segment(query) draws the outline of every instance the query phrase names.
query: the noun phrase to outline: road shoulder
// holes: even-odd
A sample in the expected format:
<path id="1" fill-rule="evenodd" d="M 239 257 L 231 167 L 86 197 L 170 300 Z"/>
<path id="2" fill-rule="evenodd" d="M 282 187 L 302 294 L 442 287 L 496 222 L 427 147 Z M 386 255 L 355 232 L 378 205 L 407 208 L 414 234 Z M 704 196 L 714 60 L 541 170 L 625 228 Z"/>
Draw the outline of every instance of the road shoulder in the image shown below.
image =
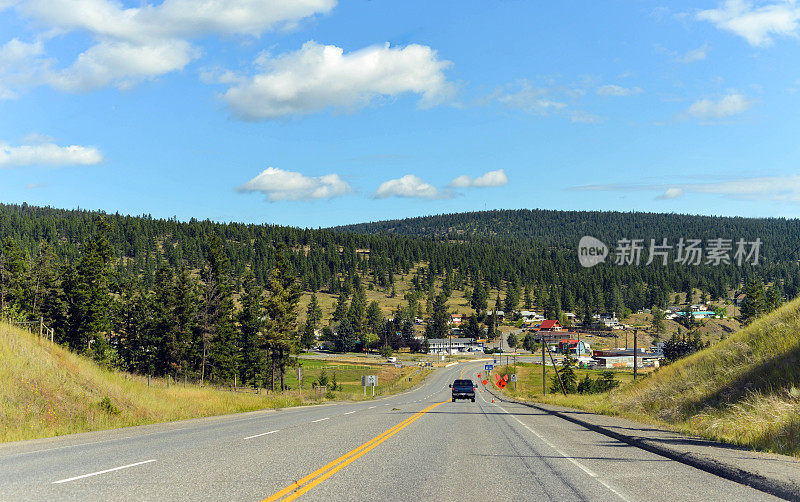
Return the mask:
<path id="1" fill-rule="evenodd" d="M 751 451 L 744 448 L 658 429 L 652 426 L 616 417 L 596 414 L 590 412 L 557 406 L 525 402 L 509 398 L 492 389 L 491 384 L 484 387 L 497 399 L 506 402 L 511 402 L 537 409 L 623 442 L 710 473 L 785 499 L 800 501 L 800 461 L 792 457 Z"/>

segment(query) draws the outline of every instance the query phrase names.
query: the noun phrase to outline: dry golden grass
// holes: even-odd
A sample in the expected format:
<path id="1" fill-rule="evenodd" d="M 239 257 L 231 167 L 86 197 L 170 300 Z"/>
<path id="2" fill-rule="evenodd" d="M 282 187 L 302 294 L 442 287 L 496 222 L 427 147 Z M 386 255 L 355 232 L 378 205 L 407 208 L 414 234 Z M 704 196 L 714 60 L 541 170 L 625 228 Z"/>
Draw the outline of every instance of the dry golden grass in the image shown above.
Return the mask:
<path id="1" fill-rule="evenodd" d="M 617 414 L 709 438 L 765 451 L 800 456 L 800 298 L 761 318 L 737 333 L 707 349 L 653 372 L 638 382 L 621 387 L 608 394 L 589 396 L 548 396 L 547 402 L 581 408 L 600 413 Z"/>
<path id="2" fill-rule="evenodd" d="M 0 323 L 0 442 L 5 442 L 191 418 L 300 405 L 299 391 L 295 390 L 284 394 L 235 392 L 191 385 L 174 384 L 154 379 L 149 387 L 147 378 L 105 369 L 85 358 L 18 328 Z M 387 383 L 381 391 L 382 395 L 400 391 L 420 382 L 428 373 L 417 374 L 415 368 L 397 369 L 391 367 L 381 374 L 381 381 Z M 329 399 L 359 399 L 359 392 L 344 392 L 316 397 L 306 392 L 302 403 L 311 403 Z M 413 383 L 407 380 L 413 370 Z"/>

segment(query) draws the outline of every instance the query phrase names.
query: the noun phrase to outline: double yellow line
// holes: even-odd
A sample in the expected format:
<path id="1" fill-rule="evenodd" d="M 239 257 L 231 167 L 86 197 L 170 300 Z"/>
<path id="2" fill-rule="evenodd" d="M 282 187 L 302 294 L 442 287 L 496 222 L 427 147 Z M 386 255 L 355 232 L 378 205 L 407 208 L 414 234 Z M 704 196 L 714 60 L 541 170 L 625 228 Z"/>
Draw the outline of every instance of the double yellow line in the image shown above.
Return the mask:
<path id="1" fill-rule="evenodd" d="M 444 401 L 432 405 L 415 414 L 388 430 L 363 444 L 357 448 L 329 463 L 294 483 L 277 492 L 262 502 L 273 502 L 281 499 L 285 502 L 294 500 L 321 483 L 392 436 L 415 421 L 423 415 L 438 406 L 449 401 Z"/>

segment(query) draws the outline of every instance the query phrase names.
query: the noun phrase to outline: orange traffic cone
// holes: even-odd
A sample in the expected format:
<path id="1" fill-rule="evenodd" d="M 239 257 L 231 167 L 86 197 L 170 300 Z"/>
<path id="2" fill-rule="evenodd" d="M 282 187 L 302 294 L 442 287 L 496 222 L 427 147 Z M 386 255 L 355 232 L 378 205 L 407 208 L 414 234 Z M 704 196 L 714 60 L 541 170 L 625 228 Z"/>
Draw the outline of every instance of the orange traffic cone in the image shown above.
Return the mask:
<path id="1" fill-rule="evenodd" d="M 495 402 L 493 397 L 492 402 L 493 404 Z"/>

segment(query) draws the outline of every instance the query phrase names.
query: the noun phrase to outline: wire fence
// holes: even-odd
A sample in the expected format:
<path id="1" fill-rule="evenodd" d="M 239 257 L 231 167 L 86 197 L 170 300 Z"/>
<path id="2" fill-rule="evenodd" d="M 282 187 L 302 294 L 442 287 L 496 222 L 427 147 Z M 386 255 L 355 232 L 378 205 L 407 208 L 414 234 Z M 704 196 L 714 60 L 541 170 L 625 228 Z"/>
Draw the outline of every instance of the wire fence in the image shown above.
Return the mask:
<path id="1" fill-rule="evenodd" d="M 8 319 L 4 320 L 8 323 L 12 325 L 26 330 L 33 334 L 37 334 L 41 337 L 43 336 L 48 338 L 52 343 L 54 340 L 54 329 L 49 327 L 44 324 L 43 318 L 39 318 L 38 320 L 24 321 L 19 321 Z"/>

